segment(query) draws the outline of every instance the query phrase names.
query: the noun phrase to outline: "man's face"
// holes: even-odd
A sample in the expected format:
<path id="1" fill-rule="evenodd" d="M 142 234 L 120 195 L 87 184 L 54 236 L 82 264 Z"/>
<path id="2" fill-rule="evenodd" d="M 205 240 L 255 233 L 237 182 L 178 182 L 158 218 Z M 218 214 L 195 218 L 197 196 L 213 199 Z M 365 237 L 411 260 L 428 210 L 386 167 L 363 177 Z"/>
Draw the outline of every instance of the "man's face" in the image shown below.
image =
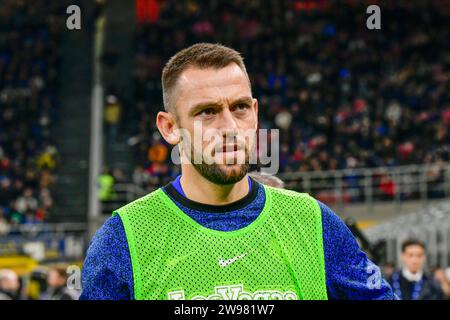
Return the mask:
<path id="1" fill-rule="evenodd" d="M 426 257 L 424 249 L 419 245 L 411 245 L 407 247 L 406 248 L 405 250 L 402 254 L 402 260 L 404 265 L 410 272 L 414 273 L 418 272 L 423 269 L 425 263 Z"/>
<path id="2" fill-rule="evenodd" d="M 53 270 L 50 270 L 48 275 L 47 282 L 50 287 L 55 288 L 62 286 L 65 284 L 65 280 L 59 275 L 57 271 Z"/>
<path id="3" fill-rule="evenodd" d="M 8 276 L 1 280 L 0 283 L 0 288 L 5 291 L 8 292 L 14 293 L 15 291 L 16 293 L 20 286 L 20 284 L 19 280 L 16 274 L 8 274 Z"/>
<path id="4" fill-rule="evenodd" d="M 190 157 L 189 161 L 203 177 L 217 184 L 232 184 L 241 180 L 248 173 L 250 152 L 254 151 L 258 107 L 256 99 L 252 98 L 249 82 L 244 72 L 235 64 L 231 64 L 221 69 L 209 69 L 189 68 L 182 73 L 173 94 L 175 98 L 175 110 L 177 117 L 177 126 L 190 136 L 189 142 L 184 137 L 180 147 L 182 155 Z"/>

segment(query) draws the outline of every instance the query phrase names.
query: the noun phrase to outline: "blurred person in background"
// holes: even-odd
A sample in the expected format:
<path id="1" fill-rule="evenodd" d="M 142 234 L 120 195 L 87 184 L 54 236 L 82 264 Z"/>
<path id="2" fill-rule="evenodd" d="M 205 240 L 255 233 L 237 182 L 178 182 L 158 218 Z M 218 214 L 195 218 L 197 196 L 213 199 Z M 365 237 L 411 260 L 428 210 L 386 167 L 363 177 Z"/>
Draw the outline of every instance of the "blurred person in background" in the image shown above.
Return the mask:
<path id="1" fill-rule="evenodd" d="M 37 158 L 36 164 L 39 170 L 45 169 L 49 169 L 52 170 L 56 167 L 57 159 L 58 156 L 56 147 L 51 145 L 47 145 L 47 146 L 43 151 Z"/>
<path id="2" fill-rule="evenodd" d="M 127 178 L 124 173 L 120 168 L 114 168 L 112 174 L 112 175 L 114 179 L 114 183 L 125 183 L 127 180 Z"/>
<path id="3" fill-rule="evenodd" d="M 5 216 L 5 214 L 4 210 L 0 205 L 0 236 L 4 236 L 4 235 L 8 234 L 9 230 L 9 224 Z"/>
<path id="4" fill-rule="evenodd" d="M 16 206 L 17 210 L 23 214 L 24 214 L 29 211 L 35 211 L 38 207 L 38 203 L 37 199 L 33 196 L 33 192 L 32 189 L 28 188 L 24 191 L 23 195 L 16 200 Z"/>
<path id="5" fill-rule="evenodd" d="M 133 182 L 133 183 L 142 188 L 144 188 L 148 183 L 150 179 L 149 173 L 145 170 L 143 166 L 139 165 L 134 170 L 132 178 Z"/>
<path id="6" fill-rule="evenodd" d="M 19 279 L 17 275 L 13 270 L 7 269 L 2 269 L 0 272 L 0 300 L 18 300 L 20 295 L 19 293 L 20 285 Z"/>
<path id="7" fill-rule="evenodd" d="M 52 268 L 51 268 L 48 274 L 47 283 L 49 288 L 46 296 L 44 296 L 44 300 L 77 300 L 78 296 L 75 290 L 69 289 L 67 286 L 67 282 L 68 276 L 65 268 L 61 266 L 57 266 Z"/>
<path id="8" fill-rule="evenodd" d="M 99 197 L 101 201 L 106 201 L 113 200 L 115 197 L 114 189 L 113 189 L 115 181 L 113 176 L 108 168 L 104 168 L 101 175 L 98 178 L 98 184 L 100 189 L 99 192 Z"/>
<path id="9" fill-rule="evenodd" d="M 436 267 L 432 272 L 435 280 L 438 282 L 444 295 L 446 299 L 450 299 L 450 281 L 444 269 L 440 267 Z"/>
<path id="10" fill-rule="evenodd" d="M 109 95 L 106 100 L 105 115 L 104 114 L 105 119 L 107 132 L 108 142 L 113 143 L 117 140 L 118 128 L 121 116 L 122 107 L 120 103 L 115 95 Z"/>
<path id="11" fill-rule="evenodd" d="M 285 187 L 285 183 L 279 178 L 273 175 L 268 174 L 262 172 L 254 171 L 249 173 L 249 177 L 250 176 L 257 181 L 263 184 L 277 188 L 283 188 Z"/>
<path id="12" fill-rule="evenodd" d="M 425 272 L 426 252 L 425 244 L 418 240 L 414 239 L 410 239 L 402 243 L 402 255 L 401 257 L 403 266 L 401 270 L 394 271 L 389 280 L 396 295 L 404 300 L 441 300 L 445 298 L 439 284 L 434 280 L 433 276 Z"/>

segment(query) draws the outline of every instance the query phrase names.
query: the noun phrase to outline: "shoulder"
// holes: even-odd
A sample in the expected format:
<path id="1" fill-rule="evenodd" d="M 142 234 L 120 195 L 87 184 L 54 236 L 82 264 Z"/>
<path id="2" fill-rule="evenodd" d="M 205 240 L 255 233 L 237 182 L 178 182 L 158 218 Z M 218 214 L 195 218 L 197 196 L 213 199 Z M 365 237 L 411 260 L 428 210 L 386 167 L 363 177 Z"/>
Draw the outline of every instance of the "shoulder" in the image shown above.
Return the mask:
<path id="1" fill-rule="evenodd" d="M 119 216 L 115 215 L 110 217 L 109 217 L 104 223 L 97 231 L 93 238 L 100 239 L 112 239 L 116 238 L 117 234 L 120 234 L 121 229 L 123 229 L 122 221 L 121 220 Z"/>
<path id="2" fill-rule="evenodd" d="M 317 203 L 321 211 L 324 224 L 329 228 L 337 229 L 341 229 L 343 231 L 349 231 L 346 225 L 342 219 L 329 207 L 325 204 L 318 200 L 316 200 Z"/>
<path id="3" fill-rule="evenodd" d="M 94 235 L 89 246 L 87 254 L 89 256 L 107 256 L 115 248 L 121 247 L 126 239 L 124 228 L 121 219 L 117 214 L 107 219 L 101 227 L 97 231 Z"/>
<path id="4" fill-rule="evenodd" d="M 120 216 L 114 216 L 107 219 L 100 229 L 98 229 L 91 241 L 82 270 L 82 283 L 83 291 L 80 299 L 116 299 L 117 297 L 126 298 L 132 297 L 132 287 L 133 289 L 131 260 L 124 228 Z"/>
<path id="5" fill-rule="evenodd" d="M 293 190 L 281 189 L 276 188 L 265 185 L 266 190 L 270 195 L 271 201 L 275 202 L 275 206 L 285 203 L 289 206 L 296 206 L 294 207 L 303 206 L 309 212 L 314 213 L 320 217 L 323 225 L 324 233 L 331 233 L 329 234 L 337 233 L 344 234 L 348 237 L 351 233 L 344 221 L 328 206 L 307 193 L 298 192 Z"/>
<path id="6" fill-rule="evenodd" d="M 113 216 L 127 214 L 138 211 L 143 212 L 156 206 L 162 202 L 161 199 L 165 194 L 161 187 L 151 192 L 117 209 L 113 211 Z"/>
<path id="7" fill-rule="evenodd" d="M 312 198 L 308 193 L 304 193 L 293 190 L 287 189 L 278 188 L 263 184 L 261 184 L 266 190 L 268 192 L 273 195 L 291 198 L 303 198 L 307 197 Z"/>
<path id="8" fill-rule="evenodd" d="M 325 246 L 333 252 L 338 252 L 339 250 L 352 251 L 359 251 L 359 247 L 352 233 L 345 223 L 338 214 L 333 211 L 330 207 L 323 203 L 318 200 L 315 200 L 317 203 L 320 209 L 322 220 L 323 235 L 324 239 Z M 335 254 L 333 257 L 338 258 L 340 254 Z"/>
<path id="9" fill-rule="evenodd" d="M 290 190 L 273 188 L 274 187 L 265 186 L 266 190 L 266 203 L 273 215 L 272 217 L 277 217 L 277 219 L 281 219 L 288 224 L 296 225 L 296 227 L 305 226 L 309 226 L 322 235 L 322 213 L 317 201 L 313 197 L 306 193 L 303 193 Z"/>
<path id="10" fill-rule="evenodd" d="M 307 209 L 310 211 L 320 212 L 320 208 L 318 204 L 318 201 L 311 196 L 307 193 L 298 192 L 293 190 L 283 189 L 273 187 L 264 185 L 266 192 L 269 196 L 268 198 L 275 206 L 279 206 L 300 207 Z"/>
<path id="11" fill-rule="evenodd" d="M 329 207 L 309 194 L 295 191 L 291 190 L 281 189 L 274 188 L 269 186 L 265 186 L 270 193 L 272 198 L 282 202 L 297 201 L 302 205 L 307 207 L 308 211 L 313 212 L 321 216 L 322 222 L 324 226 L 324 229 L 331 231 L 348 233 L 350 232 L 342 219 Z"/>

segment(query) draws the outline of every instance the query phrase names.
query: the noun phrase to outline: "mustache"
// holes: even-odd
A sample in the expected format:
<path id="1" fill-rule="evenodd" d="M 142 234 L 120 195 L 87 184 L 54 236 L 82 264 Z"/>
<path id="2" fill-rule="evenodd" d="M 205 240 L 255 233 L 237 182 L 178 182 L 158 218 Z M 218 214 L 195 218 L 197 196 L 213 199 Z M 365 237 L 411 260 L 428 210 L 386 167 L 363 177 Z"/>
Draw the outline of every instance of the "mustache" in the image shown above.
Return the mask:
<path id="1" fill-rule="evenodd" d="M 220 153 L 238 151 L 245 150 L 243 151 L 248 151 L 248 144 L 245 139 L 236 137 L 235 138 L 227 139 L 221 139 L 223 140 L 217 142 L 212 148 L 212 150 L 213 154 Z"/>
<path id="2" fill-rule="evenodd" d="M 213 150 L 216 152 L 224 152 L 235 151 L 239 151 L 245 149 L 246 149 L 246 145 L 242 143 L 237 143 L 233 144 L 227 144 L 217 145 Z"/>

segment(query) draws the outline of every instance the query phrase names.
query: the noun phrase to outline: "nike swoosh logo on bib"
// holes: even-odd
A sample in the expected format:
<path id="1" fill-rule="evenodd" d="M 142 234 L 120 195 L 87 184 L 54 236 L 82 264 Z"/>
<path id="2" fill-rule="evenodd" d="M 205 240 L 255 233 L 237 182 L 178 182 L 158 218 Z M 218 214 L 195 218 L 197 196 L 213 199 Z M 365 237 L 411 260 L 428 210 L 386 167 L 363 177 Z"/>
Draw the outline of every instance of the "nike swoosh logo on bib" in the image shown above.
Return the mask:
<path id="1" fill-rule="evenodd" d="M 221 258 L 219 258 L 218 262 L 221 267 L 226 267 L 231 264 L 240 259 L 246 256 L 247 254 L 248 253 L 244 253 L 242 254 L 227 260 L 225 260 Z"/>

